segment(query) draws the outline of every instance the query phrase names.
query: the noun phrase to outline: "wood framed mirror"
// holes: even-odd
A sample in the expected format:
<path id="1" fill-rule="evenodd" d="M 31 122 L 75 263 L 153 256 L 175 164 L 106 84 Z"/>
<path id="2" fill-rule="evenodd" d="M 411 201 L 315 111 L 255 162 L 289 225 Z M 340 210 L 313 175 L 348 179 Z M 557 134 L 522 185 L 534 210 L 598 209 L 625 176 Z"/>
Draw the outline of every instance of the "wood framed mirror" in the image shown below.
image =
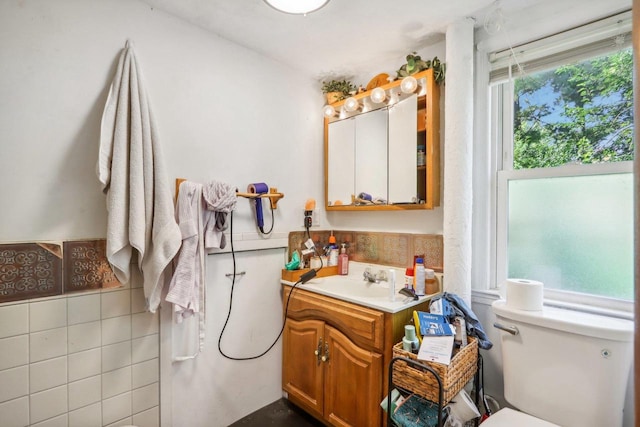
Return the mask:
<path id="1" fill-rule="evenodd" d="M 401 79 L 379 87 L 386 93 L 383 102 L 374 102 L 371 96 L 373 89 L 353 96 L 357 103 L 345 100 L 331 104 L 336 112 L 334 117 L 325 117 L 324 123 L 325 187 L 325 206 L 328 211 L 353 210 L 393 210 L 432 209 L 440 204 L 440 116 L 439 112 L 440 88 L 434 81 L 433 70 L 427 70 L 414 75 L 418 87 L 413 91 L 402 92 Z"/>

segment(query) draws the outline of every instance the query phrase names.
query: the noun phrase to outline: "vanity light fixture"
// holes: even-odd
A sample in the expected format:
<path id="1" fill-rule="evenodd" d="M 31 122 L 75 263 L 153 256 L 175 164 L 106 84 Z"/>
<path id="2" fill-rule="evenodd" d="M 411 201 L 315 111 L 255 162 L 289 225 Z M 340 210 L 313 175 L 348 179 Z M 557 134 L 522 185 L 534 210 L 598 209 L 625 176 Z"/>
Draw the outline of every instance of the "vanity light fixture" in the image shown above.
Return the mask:
<path id="1" fill-rule="evenodd" d="M 378 104 L 384 102 L 386 98 L 386 93 L 384 89 L 380 87 L 377 87 L 372 90 L 370 97 L 371 101 Z"/>
<path id="2" fill-rule="evenodd" d="M 403 79 L 400 86 L 402 92 L 405 93 L 411 93 L 415 92 L 418 87 L 418 83 L 416 79 L 412 76 L 408 76 L 404 78 Z"/>
<path id="3" fill-rule="evenodd" d="M 353 112 L 357 111 L 360 107 L 360 104 L 358 100 L 354 97 L 350 97 L 345 100 L 344 107 L 345 111 L 349 112 Z"/>
<path id="4" fill-rule="evenodd" d="M 323 115 L 328 118 L 331 118 L 336 116 L 336 112 L 335 108 L 331 105 L 326 105 L 323 109 Z"/>
<path id="5" fill-rule="evenodd" d="M 277 10 L 288 14 L 303 15 L 316 11 L 325 6 L 330 0 L 264 0 L 268 5 Z"/>

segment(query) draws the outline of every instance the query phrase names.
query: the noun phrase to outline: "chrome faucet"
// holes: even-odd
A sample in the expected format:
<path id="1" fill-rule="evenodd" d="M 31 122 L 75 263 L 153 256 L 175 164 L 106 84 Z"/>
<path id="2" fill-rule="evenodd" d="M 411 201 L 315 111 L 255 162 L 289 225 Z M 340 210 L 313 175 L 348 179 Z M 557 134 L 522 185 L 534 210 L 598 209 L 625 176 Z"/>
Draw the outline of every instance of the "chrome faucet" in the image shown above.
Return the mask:
<path id="1" fill-rule="evenodd" d="M 378 283 L 381 281 L 388 281 L 388 277 L 386 271 L 382 269 L 377 273 L 373 273 L 370 268 L 371 267 L 367 267 L 364 272 L 363 275 L 363 280 L 367 281 L 371 283 Z"/>

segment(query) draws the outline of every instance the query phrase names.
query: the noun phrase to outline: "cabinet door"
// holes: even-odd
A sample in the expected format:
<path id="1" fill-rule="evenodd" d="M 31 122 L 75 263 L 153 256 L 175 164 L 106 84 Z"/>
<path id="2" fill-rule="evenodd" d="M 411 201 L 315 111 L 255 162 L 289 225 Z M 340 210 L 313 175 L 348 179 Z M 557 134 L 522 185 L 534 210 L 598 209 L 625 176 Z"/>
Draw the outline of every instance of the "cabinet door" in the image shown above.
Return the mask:
<path id="1" fill-rule="evenodd" d="M 377 426 L 381 425 L 382 413 L 379 405 L 382 398 L 383 371 L 382 354 L 364 350 L 357 346 L 343 334 L 329 326 L 325 326 L 325 337 L 329 351 L 328 359 L 325 363 L 325 417 L 332 425 L 361 427 Z"/>
<path id="2" fill-rule="evenodd" d="M 297 321 L 289 318 L 286 323 L 283 335 L 283 388 L 288 394 L 290 400 L 321 418 L 323 414 L 323 364 L 314 353 L 320 345 L 324 349 L 324 342 L 322 338 L 324 327 L 324 321 L 312 320 Z"/>

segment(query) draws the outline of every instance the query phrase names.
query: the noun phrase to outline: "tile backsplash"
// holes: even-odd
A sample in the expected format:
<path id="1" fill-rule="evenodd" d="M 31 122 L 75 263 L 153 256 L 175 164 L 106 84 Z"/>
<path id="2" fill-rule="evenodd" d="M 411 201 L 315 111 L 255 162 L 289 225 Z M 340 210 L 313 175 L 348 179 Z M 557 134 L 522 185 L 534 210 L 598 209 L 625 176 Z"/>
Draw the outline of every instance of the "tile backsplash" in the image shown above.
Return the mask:
<path id="1" fill-rule="evenodd" d="M 412 266 L 414 255 L 424 255 L 426 267 L 442 272 L 443 266 L 443 236 L 434 234 L 417 234 L 334 230 L 333 233 L 336 238 L 337 244 L 346 243 L 347 252 L 350 260 L 399 267 Z M 297 249 L 302 249 L 307 238 L 306 232 L 291 232 L 289 236 L 288 249 L 290 254 Z M 310 236 L 319 250 L 327 244 L 332 231 L 328 230 L 310 231 Z"/>
<path id="2" fill-rule="evenodd" d="M 92 290 L 24 301 L 0 304 L 0 418 L 2 427 L 78 427 L 135 425 L 142 427 L 159 427 L 159 315 L 146 312 L 140 277 L 136 274 L 130 284 L 114 289 Z"/>

